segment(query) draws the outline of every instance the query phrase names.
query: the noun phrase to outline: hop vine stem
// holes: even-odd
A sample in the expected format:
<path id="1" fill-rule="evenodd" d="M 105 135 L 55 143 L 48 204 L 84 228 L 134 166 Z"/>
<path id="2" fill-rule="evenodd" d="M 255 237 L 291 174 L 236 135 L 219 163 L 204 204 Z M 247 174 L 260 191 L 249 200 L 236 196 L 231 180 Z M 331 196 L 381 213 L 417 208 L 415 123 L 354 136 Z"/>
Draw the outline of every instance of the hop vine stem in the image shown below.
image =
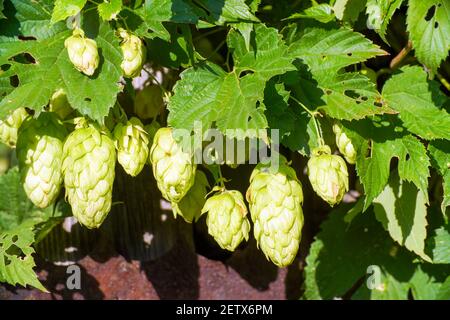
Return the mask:
<path id="1" fill-rule="evenodd" d="M 290 96 L 290 98 L 303 108 L 311 117 L 313 120 L 314 125 L 315 127 L 316 133 L 319 139 L 319 145 L 322 146 L 324 145 L 324 141 L 322 131 L 320 125 L 317 120 L 316 117 L 316 115 L 321 114 L 318 112 L 314 112 L 310 110 L 301 102 L 296 98 L 294 96 Z"/>

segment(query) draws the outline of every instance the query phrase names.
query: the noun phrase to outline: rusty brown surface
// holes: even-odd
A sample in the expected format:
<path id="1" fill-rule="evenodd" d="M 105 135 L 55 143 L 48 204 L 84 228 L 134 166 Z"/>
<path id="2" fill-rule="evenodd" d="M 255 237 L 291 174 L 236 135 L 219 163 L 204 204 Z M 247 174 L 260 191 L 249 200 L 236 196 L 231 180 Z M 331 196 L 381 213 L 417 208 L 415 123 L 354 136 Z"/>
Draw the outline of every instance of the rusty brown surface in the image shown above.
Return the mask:
<path id="1" fill-rule="evenodd" d="M 296 298 L 286 288 L 286 279 L 290 278 L 290 286 L 294 280 L 297 286 L 301 287 L 300 278 L 293 275 L 292 269 L 278 269 L 265 260 L 264 256 L 256 249 L 254 243 L 250 243 L 246 248 L 237 252 L 225 261 L 212 260 L 194 252 L 186 242 L 180 241 L 171 251 L 159 259 L 152 262 L 128 261 L 120 255 L 108 253 L 108 258 L 103 257 L 96 252 L 81 259 L 77 264 L 81 269 L 81 290 L 68 290 L 65 284 L 67 277 L 67 266 L 56 266 L 50 263 L 40 263 L 39 278 L 50 293 L 44 293 L 34 289 L 16 289 L 12 287 L 0 287 L 0 299 L 154 299 L 215 299 L 219 300 L 240 299 L 277 299 Z"/>

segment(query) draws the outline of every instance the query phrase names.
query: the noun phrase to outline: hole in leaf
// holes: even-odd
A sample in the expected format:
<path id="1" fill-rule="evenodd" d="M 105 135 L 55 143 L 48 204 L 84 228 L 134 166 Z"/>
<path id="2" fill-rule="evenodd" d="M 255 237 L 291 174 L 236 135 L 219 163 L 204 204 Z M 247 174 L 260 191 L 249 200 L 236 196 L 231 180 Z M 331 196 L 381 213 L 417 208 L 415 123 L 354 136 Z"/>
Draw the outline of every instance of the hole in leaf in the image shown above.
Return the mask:
<path id="1" fill-rule="evenodd" d="M 363 95 L 360 99 L 363 101 L 368 101 L 368 97 L 364 96 Z"/>
<path id="2" fill-rule="evenodd" d="M 373 103 L 375 104 L 374 105 L 377 107 L 381 108 L 383 106 L 381 102 L 377 101 Z"/>
<path id="3" fill-rule="evenodd" d="M 18 236 L 16 235 L 15 234 L 12 238 L 12 242 L 16 242 L 18 240 Z"/>
<path id="4" fill-rule="evenodd" d="M 332 94 L 332 90 L 328 89 L 326 89 L 325 92 L 325 94 L 330 95 Z"/>
<path id="5" fill-rule="evenodd" d="M 22 255 L 22 250 L 14 244 L 10 246 L 6 251 L 7 254 L 10 255 L 18 255 L 18 256 Z"/>
<path id="6" fill-rule="evenodd" d="M 360 95 L 353 90 L 345 90 L 344 93 L 344 95 L 353 99 L 359 99 Z"/>
<path id="7" fill-rule="evenodd" d="M 6 71 L 10 69 L 11 65 L 12 64 L 3 64 L 5 65 L 1 65 L 0 68 L 2 71 Z"/>
<path id="8" fill-rule="evenodd" d="M 326 57 L 326 55 L 322 54 L 321 57 L 323 59 L 327 58 Z"/>
<path id="9" fill-rule="evenodd" d="M 245 75 L 249 75 L 255 73 L 251 70 L 244 70 L 246 71 L 242 71 L 239 76 L 242 77 L 247 76 Z"/>
<path id="10" fill-rule="evenodd" d="M 410 154 L 408 154 L 410 153 L 406 154 L 405 160 L 408 161 L 410 158 Z"/>
<path id="11" fill-rule="evenodd" d="M 371 157 L 372 141 L 373 140 L 368 140 L 368 147 L 365 153 L 365 158 L 367 159 Z"/>
<path id="12" fill-rule="evenodd" d="M 90 102 L 93 100 L 91 98 L 87 97 L 83 99 L 85 100 L 83 101 Z"/>
<path id="13" fill-rule="evenodd" d="M 9 78 L 10 80 L 10 85 L 13 87 L 18 87 L 20 82 L 18 76 L 16 75 L 14 75 Z"/>
<path id="14" fill-rule="evenodd" d="M 17 37 L 21 40 L 28 41 L 33 40 L 37 40 L 35 37 L 31 36 L 19 36 Z"/>
<path id="15" fill-rule="evenodd" d="M 430 21 L 434 16 L 435 15 L 436 7 L 434 4 L 433 6 L 428 9 L 430 10 L 428 10 L 426 15 L 425 18 L 426 21 Z"/>
<path id="16" fill-rule="evenodd" d="M 9 61 L 12 61 L 23 64 L 35 64 L 36 62 L 36 60 L 28 53 L 21 53 L 19 54 L 14 56 L 9 59 Z"/>
<path id="17" fill-rule="evenodd" d="M 350 52 L 346 54 L 348 55 L 347 56 L 351 57 L 352 55 L 352 53 Z"/>
<path id="18" fill-rule="evenodd" d="M 437 29 L 439 27 L 439 23 L 436 21 L 434 24 L 434 28 Z"/>

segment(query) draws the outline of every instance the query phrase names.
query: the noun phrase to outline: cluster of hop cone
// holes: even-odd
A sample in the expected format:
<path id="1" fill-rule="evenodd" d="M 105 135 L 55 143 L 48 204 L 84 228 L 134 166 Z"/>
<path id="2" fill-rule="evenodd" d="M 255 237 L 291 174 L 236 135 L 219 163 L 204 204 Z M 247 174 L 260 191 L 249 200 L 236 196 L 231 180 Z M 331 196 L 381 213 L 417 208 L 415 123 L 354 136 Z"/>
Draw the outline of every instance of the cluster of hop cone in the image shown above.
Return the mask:
<path id="1" fill-rule="evenodd" d="M 112 191 L 117 161 L 130 176 L 137 176 L 149 162 L 159 189 L 165 199 L 171 203 L 174 214 L 189 222 L 195 221 L 203 214 L 207 213 L 206 221 L 209 232 L 223 249 L 234 251 L 244 239 L 248 240 L 251 227 L 244 197 L 238 190 L 227 190 L 222 181 L 211 190 L 206 176 L 194 163 L 192 154 L 187 152 L 174 140 L 172 128 L 156 126 L 154 122 L 146 126 L 136 117 L 119 121 L 111 132 L 105 127 L 81 117 L 75 118 L 70 134 L 63 120 L 71 111 L 61 103 L 65 94 L 58 89 L 50 101 L 49 110 L 33 117 L 23 108 L 16 109 L 6 120 L 0 122 L 0 141 L 16 148 L 22 184 L 28 197 L 37 207 L 44 208 L 53 204 L 58 197 L 63 185 L 73 214 L 81 224 L 89 228 L 98 228 L 107 216 L 112 206 Z M 253 231 L 259 247 L 269 260 L 281 268 L 291 264 L 298 251 L 303 223 L 303 197 L 302 186 L 294 170 L 280 154 L 280 164 L 276 167 L 260 162 L 252 172 L 246 196 L 253 225 Z M 332 154 L 329 146 L 321 145 L 313 151 L 308 163 L 308 175 L 314 191 L 332 206 L 340 202 L 348 189 L 348 176 L 346 164 L 340 156 Z M 76 68 L 88 75 L 92 75 L 98 64 L 95 41 L 85 38 L 81 29 L 76 29 L 73 36 L 66 40 L 70 59 Z M 145 51 L 140 39 L 120 29 L 119 34 L 124 38 L 122 49 L 124 60 L 122 67 L 124 76 L 133 77 L 140 73 L 145 57 Z M 339 126 L 334 125 L 337 146 L 349 163 L 354 163 L 356 154 L 351 142 Z"/>

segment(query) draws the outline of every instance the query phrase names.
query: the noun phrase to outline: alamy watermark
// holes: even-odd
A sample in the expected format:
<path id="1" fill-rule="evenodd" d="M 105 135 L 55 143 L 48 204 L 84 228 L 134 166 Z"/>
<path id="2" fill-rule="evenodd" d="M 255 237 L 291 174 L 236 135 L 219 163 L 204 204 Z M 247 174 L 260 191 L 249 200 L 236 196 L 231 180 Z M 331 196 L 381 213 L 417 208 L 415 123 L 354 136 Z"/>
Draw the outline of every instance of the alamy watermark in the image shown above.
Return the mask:
<path id="1" fill-rule="evenodd" d="M 278 129 L 227 129 L 224 133 L 217 129 L 212 128 L 204 130 L 201 122 L 197 120 L 194 124 L 194 130 L 176 129 L 173 130 L 173 135 L 176 140 L 182 147 L 184 151 L 192 154 L 194 163 L 207 165 L 218 164 L 238 165 L 246 163 L 251 164 L 263 163 L 268 164 L 276 170 L 279 165 L 279 150 L 280 138 Z"/>

